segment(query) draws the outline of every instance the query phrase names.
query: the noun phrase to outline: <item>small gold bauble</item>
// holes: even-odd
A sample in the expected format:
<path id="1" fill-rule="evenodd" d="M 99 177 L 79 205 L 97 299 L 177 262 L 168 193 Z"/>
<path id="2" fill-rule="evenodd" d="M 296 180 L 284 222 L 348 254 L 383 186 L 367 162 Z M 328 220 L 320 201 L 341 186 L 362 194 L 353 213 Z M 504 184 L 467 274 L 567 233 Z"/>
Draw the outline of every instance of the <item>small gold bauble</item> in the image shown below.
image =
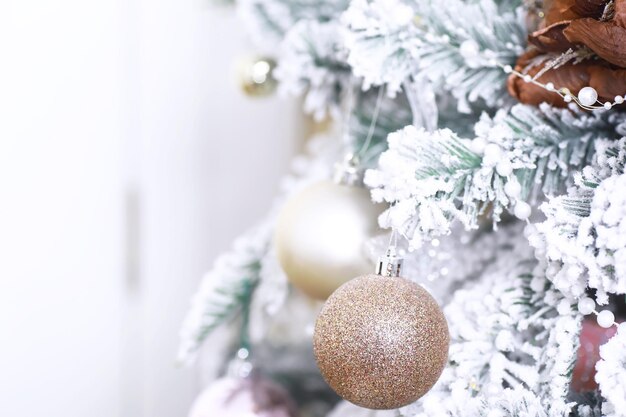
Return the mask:
<path id="1" fill-rule="evenodd" d="M 240 70 L 240 81 L 241 87 L 245 94 L 251 97 L 263 97 L 271 94 L 276 90 L 277 82 L 273 75 L 273 72 L 276 66 L 276 62 L 272 58 L 261 57 L 249 61 L 242 64 Z"/>
<path id="2" fill-rule="evenodd" d="M 329 297 L 316 322 L 314 337 L 314 351 L 318 366 L 325 380 L 341 397 L 357 405 L 372 409 L 394 409 L 413 403 L 431 389 L 441 375 L 448 358 L 449 334 L 446 320 L 441 309 L 431 295 L 419 285 L 403 278 L 366 275 L 350 280 Z"/>
<path id="3" fill-rule="evenodd" d="M 286 203 L 278 217 L 274 239 L 274 244 L 279 262 L 291 283 L 312 298 L 325 299 L 350 278 L 371 271 L 371 262 L 367 259 L 364 243 L 378 232 L 377 219 L 383 209 L 383 205 L 371 203 L 368 190 L 361 187 L 337 184 L 331 181 L 322 181 L 306 188 L 294 196 Z"/>

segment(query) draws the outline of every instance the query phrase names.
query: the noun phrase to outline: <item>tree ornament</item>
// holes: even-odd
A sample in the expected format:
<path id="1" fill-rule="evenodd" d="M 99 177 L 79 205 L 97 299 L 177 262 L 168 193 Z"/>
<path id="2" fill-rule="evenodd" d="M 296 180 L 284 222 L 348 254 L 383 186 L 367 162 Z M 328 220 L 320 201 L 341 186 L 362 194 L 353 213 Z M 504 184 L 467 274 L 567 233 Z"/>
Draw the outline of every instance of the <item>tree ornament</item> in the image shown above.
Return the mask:
<path id="1" fill-rule="evenodd" d="M 595 104 L 598 98 L 598 94 L 596 90 L 591 87 L 587 86 L 580 89 L 578 93 L 578 98 L 581 103 L 586 106 L 591 106 Z"/>
<path id="2" fill-rule="evenodd" d="M 529 204 L 521 200 L 516 202 L 514 209 L 514 214 L 518 219 L 522 220 L 526 220 L 530 217 L 531 213 L 531 208 Z"/>
<path id="3" fill-rule="evenodd" d="M 607 342 L 617 331 L 614 327 L 607 329 L 600 327 L 592 318 L 587 318 L 583 320 L 580 336 L 580 345 L 577 354 L 577 359 L 572 374 L 572 382 L 571 387 L 574 392 L 587 392 L 596 390 L 599 386 L 595 380 L 596 365 L 600 358 L 599 350 L 601 345 Z"/>
<path id="4" fill-rule="evenodd" d="M 595 311 L 596 305 L 595 301 L 592 299 L 588 297 L 581 297 L 578 302 L 578 309 L 580 313 L 584 315 L 588 315 Z"/>
<path id="5" fill-rule="evenodd" d="M 286 390 L 270 380 L 255 374 L 244 378 L 234 377 L 225 377 L 215 381 L 198 396 L 191 409 L 188 417 L 297 417 L 297 408 Z"/>
<path id="6" fill-rule="evenodd" d="M 615 317 L 613 313 L 609 310 L 604 310 L 600 312 L 599 312 L 597 316 L 597 322 L 600 327 L 607 329 L 613 326 L 615 322 Z"/>
<path id="7" fill-rule="evenodd" d="M 377 274 L 362 275 L 343 285 L 330 296 L 317 319 L 314 334 L 314 351 L 318 367 L 327 383 L 343 398 L 357 405 L 372 409 L 392 409 L 402 407 L 419 399 L 435 384 L 444 368 L 448 358 L 449 336 L 447 323 L 442 311 L 432 296 L 420 285 L 399 277 L 401 262 L 390 247 L 386 256 L 379 263 Z"/>
<path id="8" fill-rule="evenodd" d="M 242 63 L 240 70 L 240 85 L 244 93 L 251 97 L 263 97 L 271 95 L 276 90 L 277 82 L 273 75 L 276 63 L 273 59 L 265 57 L 259 57 Z"/>
<path id="9" fill-rule="evenodd" d="M 319 299 L 325 299 L 342 284 L 352 277 L 363 274 L 369 269 L 364 243 L 375 234 L 378 228 L 377 217 L 383 210 L 383 206 L 371 202 L 368 190 L 357 185 L 357 173 L 353 172 L 354 176 L 339 178 L 335 182 L 325 181 L 313 184 L 291 198 L 285 205 L 278 218 L 274 240 L 278 260 L 291 283 L 309 296 Z"/>

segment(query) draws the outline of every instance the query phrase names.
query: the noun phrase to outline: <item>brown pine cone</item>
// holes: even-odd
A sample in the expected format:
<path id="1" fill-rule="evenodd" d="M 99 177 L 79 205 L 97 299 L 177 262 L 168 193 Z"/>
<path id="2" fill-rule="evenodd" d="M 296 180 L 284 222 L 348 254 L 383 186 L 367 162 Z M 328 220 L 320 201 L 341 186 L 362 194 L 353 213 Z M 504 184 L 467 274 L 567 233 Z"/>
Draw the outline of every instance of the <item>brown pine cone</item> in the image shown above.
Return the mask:
<path id="1" fill-rule="evenodd" d="M 554 0 L 545 2 L 545 17 L 541 28 L 529 35 L 530 49 L 518 59 L 515 69 L 533 76 L 539 72 L 550 59 L 538 60 L 540 56 L 549 54 L 552 59 L 572 48 L 586 47 L 596 55 L 577 64 L 571 61 L 557 68 L 550 69 L 536 80 L 545 84 L 550 82 L 559 88 L 567 87 L 574 95 L 584 86 L 590 86 L 597 90 L 600 101 L 612 101 L 616 95 L 624 95 L 626 91 L 626 0 L 615 0 L 612 7 L 607 8 L 608 0 Z M 542 102 L 547 102 L 555 106 L 565 107 L 566 103 L 557 95 L 525 81 L 511 74 L 508 81 L 508 91 L 522 103 L 538 105 Z M 533 62 L 541 62 L 533 66 Z"/>

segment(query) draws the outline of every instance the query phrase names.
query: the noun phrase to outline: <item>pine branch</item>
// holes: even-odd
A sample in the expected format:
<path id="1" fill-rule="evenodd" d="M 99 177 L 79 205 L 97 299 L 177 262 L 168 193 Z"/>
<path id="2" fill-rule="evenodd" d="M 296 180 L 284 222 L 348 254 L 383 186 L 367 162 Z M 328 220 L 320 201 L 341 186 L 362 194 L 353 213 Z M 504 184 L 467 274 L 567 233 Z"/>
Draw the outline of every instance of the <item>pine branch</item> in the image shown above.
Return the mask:
<path id="1" fill-rule="evenodd" d="M 602 413 L 607 417 L 622 417 L 626 416 L 626 385 L 623 383 L 624 373 L 626 369 L 626 330 L 622 325 L 617 334 L 612 337 L 608 342 L 600 347 L 600 355 L 601 359 L 596 366 L 597 372 L 596 377 L 600 391 L 605 400 L 602 405 Z"/>
<path id="2" fill-rule="evenodd" d="M 569 386 L 572 368 L 577 356 L 578 339 L 582 317 L 564 296 L 556 290 L 543 274 L 525 239 L 520 235 L 501 248 L 494 264 L 483 273 L 480 279 L 457 291 L 444 311 L 448 320 L 451 338 L 450 362 L 435 388 L 414 406 L 411 415 L 422 417 L 440 414 L 443 406 L 447 414 L 454 417 L 483 416 L 487 411 L 498 410 L 504 416 L 567 416 L 574 404 L 569 398 Z"/>
<path id="3" fill-rule="evenodd" d="M 435 82 L 459 100 L 459 109 L 464 112 L 470 112 L 470 104 L 482 98 L 489 107 L 500 107 L 511 100 L 505 90 L 507 74 L 494 64 L 513 65 L 526 46 L 526 34 L 525 14 L 521 1 L 480 0 L 476 1 L 450 0 L 443 2 L 435 0 L 422 1 L 415 0 L 419 20 L 418 24 L 424 32 L 422 38 L 423 46 L 417 49 L 414 59 L 418 64 L 418 73 L 423 71 Z"/>
<path id="4" fill-rule="evenodd" d="M 350 52 L 348 60 L 356 76 L 363 76 L 365 89 L 372 85 L 386 84 L 391 91 L 397 91 L 407 78 L 428 77 L 438 88 L 442 88 L 457 98 L 459 110 L 470 113 L 469 103 L 482 99 L 491 107 L 500 106 L 510 100 L 505 90 L 506 75 L 495 63 L 513 65 L 526 44 L 525 14 L 520 1 L 481 0 L 477 1 L 449 0 L 443 2 L 435 0 L 374 0 L 370 2 L 354 0 L 342 18 L 348 30 L 346 45 Z"/>
<path id="5" fill-rule="evenodd" d="M 248 323 L 249 305 L 253 294 L 260 280 L 260 263 L 267 250 L 269 235 L 267 227 L 262 227 L 243 236 L 236 242 L 233 250 L 217 259 L 212 270 L 203 277 L 199 290 L 193 297 L 191 307 L 186 317 L 181 330 L 181 340 L 179 348 L 178 359 L 181 363 L 191 363 L 204 340 L 219 326 L 243 314 L 240 344 L 249 344 L 247 327 Z"/>
<path id="6" fill-rule="evenodd" d="M 302 20 L 294 24 L 287 33 L 280 49 L 278 65 L 274 73 L 279 82 L 279 93 L 286 95 L 305 95 L 304 106 L 305 112 L 313 114 L 317 120 L 321 120 L 328 114 L 334 117 L 338 117 L 342 98 L 346 89 L 350 87 L 351 76 L 349 68 L 345 63 L 345 53 L 340 42 L 340 26 L 335 22 L 322 22 L 315 20 Z"/>
<path id="7" fill-rule="evenodd" d="M 348 6 L 349 0 L 300 0 L 296 1 L 288 0 L 238 0 L 237 6 L 247 28 L 251 33 L 251 38 L 268 51 L 265 52 L 275 52 L 276 47 L 296 23 L 302 20 L 308 20 L 320 22 L 328 22 L 337 20 L 339 16 Z"/>
<path id="8" fill-rule="evenodd" d="M 626 239 L 623 232 L 626 228 L 626 198 L 623 192 L 626 187 L 626 175 L 623 168 L 626 163 L 626 137 L 616 142 L 607 140 L 595 142 L 597 152 L 592 165 L 586 167 L 575 178 L 575 183 L 565 195 L 552 199 L 541 207 L 547 218 L 544 222 L 540 223 L 529 229 L 531 243 L 537 248 L 539 256 L 544 256 L 549 264 L 549 276 L 560 290 L 572 297 L 578 298 L 584 295 L 587 287 L 596 289 L 596 298 L 599 304 L 606 304 L 610 293 L 621 294 L 626 293 Z"/>
<path id="9" fill-rule="evenodd" d="M 500 141 L 504 148 L 522 156 L 520 158 L 529 168 L 517 171 L 516 175 L 522 184 L 522 198 L 528 198 L 538 191 L 548 196 L 563 192 L 566 186 L 571 184 L 571 172 L 582 168 L 590 162 L 595 152 L 594 143 L 599 140 L 619 138 L 626 119 L 625 115 L 607 112 L 589 114 L 578 110 L 558 109 L 544 104 L 538 109 L 531 106 L 517 105 L 508 112 L 500 111 L 491 122 L 485 117 L 486 122 L 476 126 L 477 134 L 487 139 L 491 136 L 500 134 L 506 136 Z M 506 133 L 500 133 L 504 128 Z"/>
<path id="10" fill-rule="evenodd" d="M 342 17 L 342 22 L 347 29 L 345 43 L 349 53 L 348 62 L 352 68 L 354 75 L 363 78 L 363 85 L 364 89 L 385 84 L 391 94 L 397 92 L 404 81 L 412 72 L 414 65 L 411 55 L 418 46 L 419 40 L 418 36 L 419 32 L 413 22 L 415 11 L 411 6 L 400 0 L 353 0 Z"/>
<path id="11" fill-rule="evenodd" d="M 580 168 L 590 160 L 596 142 L 608 138 L 617 138 L 626 117 L 620 114 L 587 114 L 566 109 L 555 109 L 545 105 L 538 109 L 530 106 L 517 105 L 509 110 L 499 111 L 493 119 L 484 114 L 475 126 L 476 136 L 473 140 L 463 139 L 446 129 L 430 133 L 410 126 L 389 135 L 389 149 L 380 156 L 378 169 L 367 171 L 366 182 L 372 189 L 372 195 L 375 200 L 397 203 L 380 217 L 384 226 L 391 226 L 399 230 L 418 247 L 425 238 L 449 233 L 451 221 L 460 220 L 467 229 L 477 228 L 479 216 L 489 211 L 494 223 L 498 222 L 503 211 L 525 200 L 533 203 L 539 193 L 548 195 L 564 190 L 571 181 L 571 171 Z"/>

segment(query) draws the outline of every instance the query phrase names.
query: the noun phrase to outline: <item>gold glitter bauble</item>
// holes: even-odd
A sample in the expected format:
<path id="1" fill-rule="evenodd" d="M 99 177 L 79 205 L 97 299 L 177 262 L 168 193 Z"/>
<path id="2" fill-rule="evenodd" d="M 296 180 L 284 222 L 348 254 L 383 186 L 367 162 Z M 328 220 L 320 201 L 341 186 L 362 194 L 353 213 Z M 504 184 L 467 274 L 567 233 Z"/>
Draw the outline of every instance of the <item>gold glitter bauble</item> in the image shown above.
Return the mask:
<path id="1" fill-rule="evenodd" d="M 279 214 L 274 239 L 275 248 L 279 262 L 291 283 L 312 298 L 325 299 L 340 286 L 351 278 L 371 271 L 371 262 L 367 259 L 364 243 L 378 232 L 377 219 L 384 206 L 372 203 L 368 192 L 365 188 L 338 184 L 330 181 L 322 181 L 306 188 L 290 199 Z"/>
<path id="2" fill-rule="evenodd" d="M 316 322 L 314 337 L 314 350 L 317 364 L 325 380 L 341 397 L 357 405 L 372 409 L 394 409 L 410 404 L 424 395 L 437 381 L 443 370 L 448 358 L 449 334 L 446 320 L 440 307 L 430 294 L 419 285 L 402 278 L 381 276 L 372 274 L 355 278 L 342 286 L 329 297 Z"/>
<path id="3" fill-rule="evenodd" d="M 273 74 L 276 64 L 273 59 L 264 57 L 259 57 L 243 63 L 240 66 L 240 84 L 242 89 L 245 94 L 251 97 L 263 97 L 271 95 L 276 90 L 277 82 Z"/>

